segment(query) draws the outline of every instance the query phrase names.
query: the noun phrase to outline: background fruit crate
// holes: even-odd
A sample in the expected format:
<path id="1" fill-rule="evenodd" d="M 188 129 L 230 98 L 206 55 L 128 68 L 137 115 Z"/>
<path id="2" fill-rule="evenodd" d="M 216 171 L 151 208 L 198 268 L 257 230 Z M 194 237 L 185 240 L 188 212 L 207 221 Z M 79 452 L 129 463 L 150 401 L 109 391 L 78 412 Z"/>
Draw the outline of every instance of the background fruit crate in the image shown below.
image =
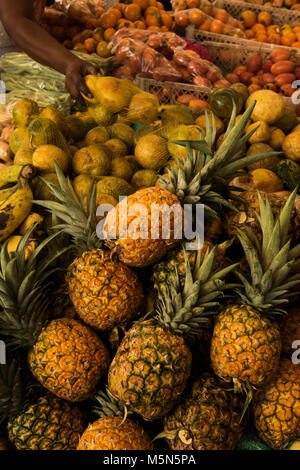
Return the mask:
<path id="1" fill-rule="evenodd" d="M 254 41 L 238 37 L 221 34 L 217 34 L 209 32 L 204 31 L 200 31 L 193 25 L 189 25 L 186 29 L 185 36 L 189 41 L 194 42 L 198 42 L 202 44 L 205 42 L 216 42 L 226 44 L 230 44 L 237 45 L 241 48 L 245 48 L 245 51 L 250 50 L 252 46 L 256 47 L 256 51 L 258 51 L 263 47 L 268 48 L 270 52 L 276 47 L 285 48 L 290 50 L 297 61 L 297 66 L 300 62 L 300 48 L 295 48 L 286 46 Z"/>
<path id="2" fill-rule="evenodd" d="M 236 19 L 240 19 L 240 14 L 246 10 L 250 10 L 258 13 L 266 11 L 272 15 L 273 21 L 274 24 L 283 25 L 285 24 L 300 25 L 300 11 L 291 10 L 284 8 L 277 8 L 254 4 L 241 1 L 229 0 L 215 0 L 214 5 L 215 7 L 224 9 Z"/>
<path id="3" fill-rule="evenodd" d="M 264 43 L 260 43 L 252 41 L 248 41 L 247 48 L 243 47 L 239 44 L 234 44 L 210 41 L 202 41 L 201 44 L 207 48 L 214 63 L 227 73 L 232 71 L 235 67 L 246 64 L 249 58 L 253 55 L 258 54 L 262 56 L 263 60 L 267 59 L 274 48 L 285 47 Z M 296 48 L 290 48 L 292 59 L 296 62 L 300 63 L 300 50 Z"/>
<path id="4" fill-rule="evenodd" d="M 144 78 L 140 76 L 136 76 L 135 82 L 139 88 L 147 92 L 153 93 L 158 97 L 161 104 L 176 104 L 178 97 L 185 94 L 189 94 L 194 95 L 195 99 L 199 99 L 207 101 L 210 92 L 210 88 L 198 86 L 190 84 L 181 83 L 177 82 L 167 82 L 169 81 L 162 82 L 147 78 Z"/>
<path id="5" fill-rule="evenodd" d="M 207 48 L 214 63 L 221 68 L 224 73 L 232 72 L 235 67 L 246 64 L 250 56 L 257 54 L 262 56 L 263 60 L 267 59 L 271 51 L 278 46 L 261 43 L 251 42 L 247 48 L 241 48 L 241 46 L 237 44 L 227 44 L 209 41 L 205 42 L 201 44 Z M 300 64 L 300 54 L 299 50 L 294 48 L 292 51 L 292 58 Z M 283 96 L 285 104 L 296 109 L 298 105 L 294 105 L 291 98 Z M 257 44 L 261 45 L 258 48 Z"/>

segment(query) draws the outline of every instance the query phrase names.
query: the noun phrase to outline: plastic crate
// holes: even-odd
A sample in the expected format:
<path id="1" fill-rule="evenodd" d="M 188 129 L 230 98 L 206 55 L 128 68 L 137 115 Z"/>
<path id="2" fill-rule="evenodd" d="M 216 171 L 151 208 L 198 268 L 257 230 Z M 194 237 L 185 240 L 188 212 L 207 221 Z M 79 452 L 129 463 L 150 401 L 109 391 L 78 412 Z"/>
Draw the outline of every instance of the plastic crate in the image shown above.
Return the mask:
<path id="1" fill-rule="evenodd" d="M 215 7 L 224 9 L 235 18 L 240 19 L 240 14 L 246 10 L 250 10 L 259 13 L 263 11 L 266 11 L 272 14 L 274 24 L 282 25 L 287 24 L 300 25 L 300 12 L 294 10 L 290 10 L 285 8 L 277 8 L 254 4 L 241 1 L 227 0 L 215 0 L 214 5 Z"/>
<path id="2" fill-rule="evenodd" d="M 267 48 L 271 52 L 275 48 L 285 48 L 289 49 L 295 58 L 298 64 L 300 64 L 300 48 L 295 48 L 286 46 L 254 41 L 238 37 L 221 34 L 217 34 L 209 32 L 200 31 L 196 29 L 194 25 L 189 25 L 186 29 L 186 37 L 189 41 L 194 42 L 198 42 L 202 44 L 204 42 L 211 42 L 237 45 L 241 48 L 243 48 L 246 52 L 254 47 L 256 51 L 260 51 L 263 48 Z"/>
<path id="3" fill-rule="evenodd" d="M 231 72 L 236 67 L 240 65 L 245 65 L 251 55 L 258 54 L 262 56 L 263 60 L 267 58 L 274 48 L 280 47 L 282 46 L 271 45 L 264 43 L 257 43 L 252 41 L 248 41 L 249 43 L 246 48 L 241 47 L 240 44 L 228 44 L 220 42 L 205 41 L 201 43 L 208 49 L 214 63 L 220 67 L 224 72 Z M 292 51 L 292 57 L 295 62 L 298 61 L 300 64 L 300 51 L 294 48 Z"/>
<path id="4" fill-rule="evenodd" d="M 181 83 L 177 82 L 167 82 L 169 81 L 162 82 L 156 81 L 152 79 L 136 76 L 135 82 L 139 88 L 144 91 L 152 93 L 158 96 L 159 100 L 161 104 L 177 104 L 177 97 L 187 94 L 193 95 L 195 99 L 199 99 L 207 101 L 210 92 L 210 88 L 198 86 L 190 84 Z"/>

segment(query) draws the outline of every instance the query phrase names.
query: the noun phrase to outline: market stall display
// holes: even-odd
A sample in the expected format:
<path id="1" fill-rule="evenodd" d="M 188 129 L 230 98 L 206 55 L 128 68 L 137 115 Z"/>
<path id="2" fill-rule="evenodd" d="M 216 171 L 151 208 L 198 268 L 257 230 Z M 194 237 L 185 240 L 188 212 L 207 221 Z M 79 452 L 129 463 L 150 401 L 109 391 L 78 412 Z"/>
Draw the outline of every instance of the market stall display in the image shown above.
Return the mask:
<path id="1" fill-rule="evenodd" d="M 174 1 L 172 16 L 155 0 L 136 0 L 122 4 L 88 0 L 57 0 L 51 14 L 69 34 L 59 39 L 76 54 L 100 67 L 101 75 L 84 77 L 91 96 L 82 95 L 84 105 L 75 104 L 66 91 L 62 75 L 31 60 L 25 53 L 6 54 L 0 59 L 1 78 L 6 84 L 7 102 L 0 107 L 0 336 L 7 348 L 7 363 L 0 368 L 0 450 L 246 450 L 297 449 L 300 437 L 300 367 L 292 362 L 293 344 L 299 337 L 300 261 L 300 123 L 295 82 L 300 79 L 300 54 L 297 46 L 298 22 L 281 28 L 280 44 L 262 41 L 260 45 L 248 32 L 269 27 L 270 17 L 250 8 L 276 8 L 244 2 L 183 0 Z M 194 231 L 199 220 L 194 219 L 190 234 L 179 229 L 187 226 L 200 203 L 204 210 L 204 238 L 200 243 Z M 184 35 L 191 31 L 190 38 L 206 38 L 199 44 L 188 42 Z M 102 57 L 98 50 L 104 41 L 110 57 Z M 234 15 L 235 3 L 241 3 L 241 15 Z M 210 24 L 202 31 L 200 18 Z M 286 34 L 291 44 L 281 43 Z M 286 7 L 298 5 L 287 1 Z"/>

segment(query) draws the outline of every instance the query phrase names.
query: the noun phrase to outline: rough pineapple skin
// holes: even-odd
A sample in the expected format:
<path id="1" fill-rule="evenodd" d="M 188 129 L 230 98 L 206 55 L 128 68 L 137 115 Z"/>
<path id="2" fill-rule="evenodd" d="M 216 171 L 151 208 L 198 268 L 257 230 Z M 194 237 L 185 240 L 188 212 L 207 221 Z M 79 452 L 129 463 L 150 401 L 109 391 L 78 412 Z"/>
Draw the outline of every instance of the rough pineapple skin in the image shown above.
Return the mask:
<path id="1" fill-rule="evenodd" d="M 282 345 L 282 351 L 281 355 L 284 357 L 291 358 L 293 353 L 296 351 L 291 347 L 294 341 L 300 340 L 300 310 L 298 306 L 296 306 L 289 309 L 288 314 L 283 316 L 280 320 L 279 324 L 280 328 Z"/>
<path id="2" fill-rule="evenodd" d="M 250 226 L 260 241 L 262 238 L 262 233 L 255 215 L 255 212 L 259 213 L 259 201 L 257 191 L 244 191 L 241 196 L 248 204 L 248 206 L 238 202 L 234 202 L 239 211 L 237 212 L 229 211 L 227 218 L 227 233 L 229 237 L 235 237 L 237 228 L 242 229 L 245 225 Z M 289 194 L 284 194 L 268 193 L 267 196 L 271 206 L 273 214 L 275 217 L 279 214 L 280 210 L 288 199 Z M 300 235 L 300 216 L 295 207 L 295 205 L 292 211 L 289 229 L 289 235 L 293 242 L 298 242 Z M 265 199 L 266 193 L 260 192 L 264 201 Z"/>
<path id="3" fill-rule="evenodd" d="M 300 366 L 292 363 L 290 359 L 282 359 L 276 375 L 271 382 L 266 385 L 264 389 L 258 392 L 254 400 L 253 411 L 254 423 L 259 435 L 268 445 L 274 449 L 279 449 L 287 447 L 290 442 L 299 439 L 300 435 Z"/>
<path id="4" fill-rule="evenodd" d="M 151 187 L 140 190 L 126 198 L 108 213 L 104 227 L 104 232 L 105 242 L 109 249 L 117 253 L 120 260 L 129 266 L 138 267 L 145 267 L 150 266 L 158 262 L 170 250 L 175 247 L 180 240 L 175 238 L 175 229 L 182 222 L 183 214 L 178 198 L 169 191 L 156 187 Z M 163 234 L 162 229 L 164 225 L 162 217 L 159 217 L 159 227 L 154 222 L 156 218 L 151 224 L 151 216 L 154 216 L 154 209 L 152 204 L 156 204 L 160 206 L 164 205 L 168 207 L 175 205 L 179 210 L 171 218 L 170 235 L 168 239 L 163 239 Z M 144 213 L 138 213 L 139 209 L 138 205 L 142 205 L 143 208 L 148 215 L 148 223 L 141 227 L 138 220 Z M 128 231 L 134 229 L 135 222 L 139 231 L 139 238 L 133 238 Z M 127 218 L 123 221 L 119 214 L 124 210 L 127 203 Z M 154 239 L 150 232 L 159 234 L 158 239 Z M 121 224 L 118 223 L 121 218 Z"/>
<path id="5" fill-rule="evenodd" d="M 123 420 L 125 419 L 121 416 L 108 416 L 100 419 L 90 425 L 85 431 L 81 437 L 78 445 L 77 450 L 153 450 L 152 444 L 150 439 L 143 429 L 136 423 L 130 419 Z"/>
<path id="6" fill-rule="evenodd" d="M 141 322 L 137 322 L 127 333 L 122 341 L 112 362 L 109 370 L 108 381 L 109 390 L 112 395 L 147 420 L 153 420 L 166 415 L 174 406 L 185 388 L 191 369 L 191 353 L 183 338 L 175 334 L 166 327 L 152 319 Z"/>
<path id="7" fill-rule="evenodd" d="M 103 332 L 111 330 L 116 326 L 124 327 L 140 313 L 144 299 L 142 286 L 135 272 L 119 261 L 111 260 L 110 252 L 102 250 L 91 250 L 83 253 L 81 257 L 74 260 L 68 270 L 66 278 L 70 298 L 77 313 L 82 320 L 91 327 Z"/>
<path id="8" fill-rule="evenodd" d="M 18 450 L 75 450 L 78 444 L 81 435 L 87 424 L 87 419 L 85 413 L 76 406 L 47 393 L 46 396 L 39 398 L 37 402 L 27 408 L 24 412 L 17 416 L 10 419 L 8 423 L 8 432 L 10 440 Z"/>
<path id="9" fill-rule="evenodd" d="M 173 450 L 233 450 L 242 435 L 244 427 L 240 422 L 243 408 L 243 401 L 238 394 L 234 393 L 216 377 L 209 373 L 205 373 L 193 383 L 192 387 L 184 400 L 180 404 L 170 415 L 165 418 L 164 428 L 169 446 Z M 168 438 L 167 436 L 174 433 L 174 435 Z"/>
<path id="10" fill-rule="evenodd" d="M 251 307 L 246 305 L 230 305 L 221 313 L 218 316 L 215 323 L 211 345 L 211 361 L 214 372 L 220 377 L 228 381 L 234 379 L 239 383 L 243 383 L 255 387 L 261 387 L 264 383 L 276 370 L 278 366 L 281 348 L 280 332 L 277 323 L 265 317 Z"/>
<path id="11" fill-rule="evenodd" d="M 109 366 L 109 354 L 105 346 L 95 333 L 86 326 L 76 320 L 67 318 L 53 320 L 43 329 L 28 356 L 30 368 L 33 374 L 42 385 L 56 396 L 72 402 L 80 401 L 84 400 L 93 394 L 98 382 Z"/>

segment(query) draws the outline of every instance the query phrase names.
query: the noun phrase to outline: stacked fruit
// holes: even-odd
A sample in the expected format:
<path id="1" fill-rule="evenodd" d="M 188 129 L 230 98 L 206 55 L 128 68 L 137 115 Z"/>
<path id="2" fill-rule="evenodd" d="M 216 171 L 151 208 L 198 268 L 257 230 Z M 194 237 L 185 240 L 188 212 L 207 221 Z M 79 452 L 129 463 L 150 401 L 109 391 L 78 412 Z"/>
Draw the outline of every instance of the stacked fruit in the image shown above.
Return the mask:
<path id="1" fill-rule="evenodd" d="M 293 58 L 289 49 L 281 48 L 275 48 L 264 60 L 262 56 L 258 54 L 250 56 L 246 65 L 236 67 L 232 72 L 227 74 L 225 77 L 231 83 L 241 82 L 247 85 L 250 93 L 262 89 L 270 89 L 285 96 L 290 97 L 294 94 L 296 89 L 293 85 L 293 82 L 300 79 L 300 67 L 296 65 L 296 60 Z"/>
<path id="2" fill-rule="evenodd" d="M 241 17 L 245 30 L 245 34 L 248 39 L 255 41 L 287 46 L 292 47 L 300 47 L 300 27 L 287 24 L 282 26 L 273 24 L 272 14 L 267 11 L 263 11 L 258 14 L 251 10 L 246 10 L 241 13 Z"/>
<path id="3" fill-rule="evenodd" d="M 240 37 L 245 37 L 242 23 L 232 17 L 223 9 L 218 9 L 210 5 L 207 7 L 205 2 L 204 8 L 193 8 L 186 10 L 180 10 L 176 11 L 174 17 L 176 25 L 183 27 L 187 27 L 189 25 L 195 25 L 201 31 L 205 31 L 217 34 L 223 34 Z"/>
<path id="4" fill-rule="evenodd" d="M 176 106 L 161 109 L 161 124 L 152 125 L 158 114 L 157 98 L 141 91 L 129 81 L 108 77 L 86 77 L 86 83 L 94 97 L 86 114 L 63 119 L 51 109 L 41 112 L 33 102 L 22 103 L 13 110 L 18 131 L 14 131 L 11 144 L 21 150 L 34 151 L 32 158 L 41 173 L 51 159 L 57 180 L 46 184 L 50 197 L 35 202 L 36 206 L 52 215 L 51 235 L 41 242 L 38 250 L 26 254 L 26 248 L 36 226 L 29 227 L 20 244 L 9 253 L 6 242 L 1 248 L 0 336 L 7 346 L 8 364 L 0 371 L 0 416 L 11 444 L 18 449 L 47 450 L 150 450 L 160 437 L 171 450 L 232 450 L 240 440 L 246 425 L 245 403 L 253 396 L 249 415 L 261 439 L 274 449 L 285 448 L 299 438 L 299 368 L 291 362 L 291 345 L 299 333 L 299 312 L 296 308 L 278 320 L 296 299 L 299 292 L 300 214 L 295 202 L 296 192 L 257 192 L 255 186 L 237 197 L 231 182 L 237 173 L 270 157 L 269 152 L 245 156 L 245 144 L 259 133 L 258 120 L 270 125 L 284 118 L 285 109 L 281 96 L 269 90 L 261 90 L 249 98 L 238 87 L 213 91 L 210 101 L 213 112 L 195 119 L 190 109 Z M 121 149 L 120 142 L 133 142 L 127 124 L 134 122 L 145 124 L 135 134 L 134 159 L 156 179 L 129 195 L 124 187 L 119 191 L 125 197 L 110 209 L 101 227 L 97 226 L 96 208 L 98 188 L 104 189 L 108 149 Z M 73 169 L 86 160 L 84 176 L 95 176 L 96 181 L 78 195 L 66 173 L 66 156 Z M 198 203 L 204 206 L 205 238 L 202 247 L 195 243 L 190 217 Z M 82 139 L 81 158 L 69 154 L 65 137 L 77 145 Z M 103 142 L 94 144 L 103 154 L 95 167 L 95 151 L 86 156 L 88 144 L 100 138 Z M 118 132 L 118 147 L 105 143 L 104 133 Z M 41 153 L 41 145 L 56 146 L 54 159 L 53 148 Z M 185 241 L 182 226 L 192 230 Z M 99 383 L 108 383 L 108 395 Z"/>
<path id="5" fill-rule="evenodd" d="M 264 5 L 269 7 L 282 8 L 286 8 L 291 9 L 296 11 L 300 11 L 300 5 L 298 1 L 299 0 L 270 0 L 272 1 L 266 0 L 246 0 L 248 4 L 249 3 L 260 5 Z"/>

